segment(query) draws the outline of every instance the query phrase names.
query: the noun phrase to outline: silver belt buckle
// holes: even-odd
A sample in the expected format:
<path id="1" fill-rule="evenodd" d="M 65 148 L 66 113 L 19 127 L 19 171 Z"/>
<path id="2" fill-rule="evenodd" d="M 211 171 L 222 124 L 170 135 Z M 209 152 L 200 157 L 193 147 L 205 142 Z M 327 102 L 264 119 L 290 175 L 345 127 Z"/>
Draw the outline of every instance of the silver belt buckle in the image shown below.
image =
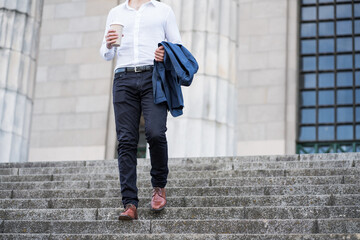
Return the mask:
<path id="1" fill-rule="evenodd" d="M 142 71 L 140 70 L 136 70 L 139 68 L 135 66 L 135 72 L 137 73 Z"/>

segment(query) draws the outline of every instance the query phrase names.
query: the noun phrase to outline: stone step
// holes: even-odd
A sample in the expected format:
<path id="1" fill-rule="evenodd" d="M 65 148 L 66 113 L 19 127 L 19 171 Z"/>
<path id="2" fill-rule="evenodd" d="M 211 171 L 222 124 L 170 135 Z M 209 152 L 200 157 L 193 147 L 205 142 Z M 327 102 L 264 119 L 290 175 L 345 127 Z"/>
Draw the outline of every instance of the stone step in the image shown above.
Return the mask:
<path id="1" fill-rule="evenodd" d="M 140 221 L 128 222 L 118 221 L 117 217 L 122 210 L 117 160 L 57 162 L 44 162 L 0 164 L 0 239 L 176 239 L 302 239 L 359 239 L 360 225 L 360 153 L 353 154 L 331 154 L 274 156 L 232 157 L 169 159 L 170 173 L 167 187 L 168 205 L 162 213 L 154 213 L 149 208 L 151 189 L 149 159 L 138 159 L 139 213 Z"/>
<path id="2" fill-rule="evenodd" d="M 148 208 L 138 208 L 139 219 L 143 220 L 164 219 L 194 219 L 198 220 L 215 219 L 224 219 L 228 220 L 233 219 L 309 219 L 348 218 L 360 218 L 360 209 L 356 206 L 337 206 L 297 207 L 299 206 L 291 207 L 278 206 L 276 207 L 188 207 L 184 208 L 174 207 L 168 207 L 160 213 L 155 213 Z M 93 220 L 117 220 L 123 208 L 80 208 L 78 209 L 12 209 L 0 209 L 0 219 L 5 220 L 48 220 L 84 220 L 88 221 Z"/>
<path id="3" fill-rule="evenodd" d="M 360 160 L 338 160 L 336 161 L 317 161 L 299 162 L 301 161 L 293 162 L 286 162 L 288 161 L 280 162 L 267 163 L 265 162 L 236 162 L 232 163 L 233 167 L 233 170 L 262 169 L 285 169 L 308 168 L 340 168 L 359 167 L 360 165 Z"/>
<path id="4" fill-rule="evenodd" d="M 208 164 L 195 164 L 172 166 L 174 165 L 169 165 L 170 172 L 181 171 L 208 171 L 245 170 L 251 170 L 274 169 L 281 169 L 322 168 L 348 168 L 360 166 L 360 160 L 339 160 L 337 161 L 324 161 L 302 162 L 282 162 L 264 163 L 246 162 L 242 163 L 238 162 L 230 163 Z M 53 174 L 83 174 L 106 173 L 118 173 L 118 166 L 87 166 L 85 167 L 50 167 L 38 168 L 40 167 L 32 168 L 0 168 L 0 175 L 20 175 Z M 150 166 L 137 166 L 137 172 L 149 172 L 151 168 Z"/>
<path id="5" fill-rule="evenodd" d="M 75 167 L 111 167 L 118 166 L 118 159 L 112 159 L 110 160 L 105 160 L 73 161 L 59 161 L 51 162 L 53 161 L 45 162 L 34 162 L 12 163 L 0 163 L 0 168 L 47 168 Z M 207 158 L 170 158 L 168 164 L 171 166 L 183 166 L 187 165 L 212 164 L 210 165 L 217 164 L 226 164 L 235 162 L 233 157 L 209 157 Z M 139 158 L 141 159 L 137 159 L 137 166 L 150 166 L 150 159 Z M 241 160 L 235 160 L 238 161 L 246 161 L 246 158 Z M 250 162 L 256 162 L 251 160 L 250 160 Z M 258 162 L 261 162 L 260 158 Z"/>
<path id="6" fill-rule="evenodd" d="M 142 220 L 129 222 L 125 221 L 71 221 L 67 220 L 63 221 L 18 221 L 6 220 L 1 223 L 1 233 L 37 233 L 72 234 L 97 234 L 100 232 L 104 234 L 126 233 L 155 234 L 173 233 L 176 234 L 192 234 L 196 233 L 203 234 L 220 234 L 231 233 L 235 234 L 239 233 L 256 234 L 285 234 L 320 233 L 324 234 L 333 233 L 358 233 L 360 230 L 360 219 L 343 218 L 345 219 L 288 219 L 266 220 L 150 220 Z"/>
<path id="7" fill-rule="evenodd" d="M 308 168 L 302 169 L 290 169 L 286 170 L 276 169 L 252 170 L 213 171 L 197 171 L 191 172 L 187 171 L 183 172 L 179 171 L 174 171 L 169 173 L 168 179 L 180 179 L 189 178 L 193 179 L 206 178 L 222 178 L 245 177 L 264 177 L 297 176 L 323 176 L 346 175 L 360 175 L 360 168 L 353 168 L 331 168 L 309 169 Z M 18 175 L 0 176 L 0 182 L 18 181 L 66 181 L 89 180 L 117 180 L 119 177 L 119 172 L 109 173 L 69 174 L 59 174 L 37 175 Z M 137 174 L 139 179 L 149 179 L 151 174 L 143 172 Z"/>
<path id="8" fill-rule="evenodd" d="M 167 196 L 171 197 L 182 196 L 232 196 L 255 195 L 301 195 L 305 194 L 307 195 L 330 194 L 360 194 L 360 185 L 356 184 L 338 184 L 334 185 L 301 185 L 279 186 L 255 186 L 221 187 L 212 187 L 190 188 L 185 187 L 177 188 L 167 188 Z M 120 197 L 120 188 L 105 188 L 103 189 L 58 189 L 54 190 L 50 189 L 34 190 L 0 190 L 0 194 L 1 198 L 23 198 L 27 199 L 36 198 L 103 198 Z M 152 188 L 139 188 L 139 197 L 151 196 Z"/>
<path id="9" fill-rule="evenodd" d="M 240 160 L 229 158 L 205 159 L 199 158 L 191 160 L 187 159 L 175 159 L 173 162 L 170 158 L 169 163 L 170 168 L 180 168 L 197 167 L 197 166 L 205 168 L 207 167 L 227 165 L 234 165 L 236 169 L 237 167 L 241 167 L 254 166 L 252 167 L 262 166 L 268 168 L 278 168 L 295 167 L 299 168 L 312 167 L 347 167 L 350 165 L 359 165 L 359 159 L 343 160 L 323 160 L 301 161 L 278 161 L 274 162 L 260 161 L 246 161 L 246 159 Z M 79 164 L 75 166 L 60 166 L 36 167 L 32 167 L 28 166 L 27 168 L 49 169 L 54 168 L 75 168 L 99 167 L 103 167 L 113 168 L 118 166 L 117 160 L 106 161 L 96 162 L 88 162 L 84 165 Z M 138 168 L 141 169 L 149 170 L 150 163 L 150 159 L 143 159 L 138 161 Z"/>
<path id="10" fill-rule="evenodd" d="M 319 185 L 342 184 L 356 184 L 360 183 L 360 179 L 358 176 L 350 175 L 344 176 L 334 176 L 304 177 L 267 177 L 261 178 L 257 177 L 235 178 L 216 178 L 194 179 L 170 179 L 167 184 L 167 187 L 194 187 L 229 186 L 260 185 Z M 41 189 L 80 189 L 87 188 L 91 189 L 98 188 L 120 188 L 120 183 L 118 179 L 116 180 L 102 180 L 98 181 L 94 180 L 82 181 L 45 181 L 41 182 L 37 181 L 31 182 L 0 182 L 0 189 L 6 190 Z M 140 187 L 151 187 L 151 181 L 142 179 L 138 181 L 137 186 Z"/>
<path id="11" fill-rule="evenodd" d="M 118 159 L 111 159 L 109 160 L 100 160 L 78 161 L 59 161 L 37 162 L 33 162 L 11 163 L 0 163 L 0 168 L 42 168 L 59 167 L 57 168 L 66 167 L 88 167 L 92 166 L 95 167 L 99 167 L 112 166 L 110 167 L 118 166 Z M 234 157 L 209 157 L 203 158 L 169 158 L 168 165 L 177 166 L 182 165 L 197 164 L 195 165 L 202 164 L 213 164 L 234 163 Z M 139 158 L 141 159 L 137 159 L 137 166 L 150 166 L 150 159 Z M 240 159 L 235 161 L 246 161 L 245 157 L 244 159 L 240 160 Z M 257 162 L 262 162 L 260 157 Z M 293 160 L 298 161 L 297 157 Z M 251 163 L 255 161 L 250 159 Z M 288 161 L 287 159 L 284 160 Z"/>
<path id="12" fill-rule="evenodd" d="M 79 234 L 24 234 L 20 233 L 16 234 L 3 233 L 0 236 L 0 240 L 65 240 L 63 239 L 72 240 L 146 240 L 338 240 L 342 239 L 351 240 L 356 240 L 360 239 L 360 234 L 120 234 Z"/>
<path id="13" fill-rule="evenodd" d="M 360 160 L 360 153 L 333 153 L 331 154 L 316 154 L 294 155 L 275 155 L 253 156 L 222 157 L 208 157 L 186 158 L 169 158 L 169 165 L 205 164 L 229 163 L 238 162 L 278 162 L 285 161 L 289 162 L 294 161 L 325 161 L 348 160 Z M 95 166 L 107 166 L 110 164 L 117 165 L 117 159 L 112 159 L 108 160 L 104 160 L 74 161 L 58 161 L 36 162 L 7 163 L 0 163 L 0 168 L 28 168 L 37 167 L 41 168 L 48 167 L 72 167 Z M 149 159 L 138 159 L 138 166 L 149 165 Z"/>
<path id="14" fill-rule="evenodd" d="M 195 196 L 191 197 L 187 196 L 183 197 L 167 197 L 167 207 L 235 207 L 276 206 L 343 206 L 360 205 L 360 194 L 353 194 L 349 195 L 343 194 L 339 195 L 333 194 L 335 195 L 284 195 L 262 196 L 252 195 L 254 196 L 213 196 L 209 197 Z M 57 198 L 37 199 L 0 199 L 0 209 L 44 209 L 48 208 L 55 209 L 92 208 L 122 208 L 121 198 L 79 198 L 75 199 L 67 198 Z M 150 196 L 143 198 L 139 198 L 139 207 L 148 207 L 151 199 Z"/>

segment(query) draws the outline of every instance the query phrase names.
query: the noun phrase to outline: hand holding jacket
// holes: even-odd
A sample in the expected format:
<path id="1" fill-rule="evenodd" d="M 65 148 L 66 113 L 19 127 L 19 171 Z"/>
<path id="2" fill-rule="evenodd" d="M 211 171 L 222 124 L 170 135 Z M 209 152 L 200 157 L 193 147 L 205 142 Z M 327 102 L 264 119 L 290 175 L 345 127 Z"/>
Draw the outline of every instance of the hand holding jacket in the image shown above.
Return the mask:
<path id="1" fill-rule="evenodd" d="M 154 69 L 152 78 L 154 99 L 155 105 L 163 102 L 167 102 L 168 108 L 174 118 L 183 114 L 182 110 L 184 106 L 183 95 L 182 96 L 181 86 L 190 86 L 194 76 L 198 70 L 199 66 L 196 60 L 190 52 L 182 45 L 163 41 L 164 42 L 159 43 L 159 47 L 163 45 L 165 52 L 163 62 L 154 61 Z"/>

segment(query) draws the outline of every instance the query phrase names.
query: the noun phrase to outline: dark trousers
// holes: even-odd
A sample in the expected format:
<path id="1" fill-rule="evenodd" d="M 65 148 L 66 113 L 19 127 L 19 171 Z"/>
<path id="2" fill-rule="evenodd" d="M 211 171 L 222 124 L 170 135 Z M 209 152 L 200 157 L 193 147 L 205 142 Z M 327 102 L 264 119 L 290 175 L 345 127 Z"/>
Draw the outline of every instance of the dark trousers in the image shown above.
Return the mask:
<path id="1" fill-rule="evenodd" d="M 141 110 L 143 113 L 145 124 L 145 129 L 146 139 L 149 145 L 151 164 L 151 182 L 153 187 L 165 187 L 167 181 L 168 171 L 168 154 L 166 134 L 167 107 L 166 103 L 159 104 L 155 104 L 153 98 L 152 75 L 152 71 L 137 73 L 133 72 L 119 73 L 115 74 L 113 89 L 113 102 L 115 117 L 117 137 L 119 142 L 118 147 L 118 162 L 122 199 L 124 205 L 131 203 L 138 207 L 138 190 L 136 185 L 137 177 L 136 167 L 137 165 L 137 148 L 139 137 L 139 129 Z"/>

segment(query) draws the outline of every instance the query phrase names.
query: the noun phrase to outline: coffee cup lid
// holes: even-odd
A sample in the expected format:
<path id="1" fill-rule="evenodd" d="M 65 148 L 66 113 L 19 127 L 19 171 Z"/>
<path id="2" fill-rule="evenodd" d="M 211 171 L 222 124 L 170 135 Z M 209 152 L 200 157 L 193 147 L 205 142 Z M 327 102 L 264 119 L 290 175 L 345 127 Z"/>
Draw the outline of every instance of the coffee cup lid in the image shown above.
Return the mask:
<path id="1" fill-rule="evenodd" d="M 113 22 L 109 25 L 119 25 L 124 26 L 121 22 Z"/>

